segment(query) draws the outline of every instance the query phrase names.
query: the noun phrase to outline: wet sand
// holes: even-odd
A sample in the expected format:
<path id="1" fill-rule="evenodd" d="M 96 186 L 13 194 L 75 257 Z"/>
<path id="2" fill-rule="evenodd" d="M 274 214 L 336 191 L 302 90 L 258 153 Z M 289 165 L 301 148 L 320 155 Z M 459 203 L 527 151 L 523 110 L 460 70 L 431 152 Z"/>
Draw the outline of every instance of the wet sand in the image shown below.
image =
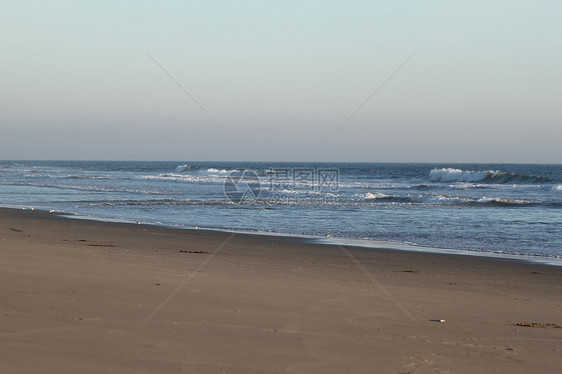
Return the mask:
<path id="1" fill-rule="evenodd" d="M 507 373 L 558 372 L 562 366 L 562 316 L 562 267 L 469 256 L 366 249 L 314 244 L 295 238 L 249 235 L 70 219 L 39 211 L 0 209 L 0 372 L 5 373 L 314 373 Z M 536 327 L 518 326 L 537 323 Z"/>

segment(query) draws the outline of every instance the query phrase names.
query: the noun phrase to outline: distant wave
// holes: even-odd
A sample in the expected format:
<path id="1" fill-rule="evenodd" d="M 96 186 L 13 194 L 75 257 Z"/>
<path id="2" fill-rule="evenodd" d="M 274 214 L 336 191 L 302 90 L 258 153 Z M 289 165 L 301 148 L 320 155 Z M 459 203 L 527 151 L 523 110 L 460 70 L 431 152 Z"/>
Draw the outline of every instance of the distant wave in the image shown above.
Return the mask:
<path id="1" fill-rule="evenodd" d="M 176 182 L 205 183 L 224 184 L 230 175 L 237 176 L 242 176 L 245 171 L 221 169 L 223 170 L 211 168 L 207 168 L 194 171 L 192 170 L 187 173 L 166 173 L 155 175 L 141 175 L 136 178 L 143 179 Z M 251 182 L 253 179 L 251 174 L 246 174 L 246 182 Z M 257 178 L 255 183 L 258 183 Z"/>
<path id="2" fill-rule="evenodd" d="M 192 169 L 190 165 L 185 164 L 183 165 L 179 165 L 175 168 L 175 172 L 178 173 L 185 172 L 183 171 L 188 171 Z"/>
<path id="3" fill-rule="evenodd" d="M 404 196 L 389 195 L 382 193 L 366 193 L 361 200 L 364 200 L 368 202 L 379 203 L 411 203 L 412 201 L 410 197 Z"/>
<path id="4" fill-rule="evenodd" d="M 201 205 L 233 205 L 233 203 L 226 199 L 205 201 L 201 200 L 186 200 L 164 199 L 149 199 L 145 200 L 116 200 L 94 201 L 76 201 L 86 207 L 94 207 L 117 206 L 155 206 L 174 205 L 178 206 Z"/>
<path id="5" fill-rule="evenodd" d="M 458 197 L 438 194 L 406 195 L 408 196 L 390 195 L 379 193 L 374 194 L 372 193 L 367 193 L 362 199 L 369 202 L 384 203 L 418 204 L 447 204 L 462 203 L 464 200 Z"/>
<path id="6" fill-rule="evenodd" d="M 221 177 L 209 175 L 197 175 L 189 174 L 169 173 L 164 174 L 154 175 L 146 175 L 140 176 L 137 178 L 144 179 L 175 182 L 187 182 L 220 183 L 224 183 L 224 177 Z"/>
<path id="7" fill-rule="evenodd" d="M 118 186 L 110 187 L 87 185 L 64 184 L 60 183 L 25 183 L 24 185 L 38 187 L 43 187 L 61 189 L 67 189 L 83 191 L 94 192 L 108 192 L 129 193 L 147 195 L 145 194 L 160 195 L 166 195 L 167 192 L 158 190 L 142 189 L 119 187 Z"/>
<path id="8" fill-rule="evenodd" d="M 359 201 L 380 204 L 399 204 L 442 205 L 461 205 L 511 207 L 518 207 L 542 205 L 553 207 L 558 207 L 562 206 L 562 202 L 519 200 L 515 199 L 493 198 L 490 197 L 470 198 L 438 194 L 406 195 L 408 196 L 390 195 L 379 193 L 368 193 L 363 195 Z"/>
<path id="9" fill-rule="evenodd" d="M 391 198 L 392 196 L 386 194 L 380 193 L 374 193 L 376 194 L 371 193 L 367 193 L 364 197 L 365 200 L 375 200 L 380 199 Z"/>
<path id="10" fill-rule="evenodd" d="M 245 171 L 247 170 L 241 169 L 234 169 L 228 170 L 224 168 L 214 167 L 208 167 L 194 166 L 186 164 L 176 166 L 175 170 L 171 174 L 177 174 L 186 173 L 197 174 L 195 173 L 202 174 L 228 174 L 228 173 Z"/>
<path id="11" fill-rule="evenodd" d="M 521 207 L 542 205 L 557 208 L 562 207 L 562 202 L 537 202 L 522 200 L 495 198 L 465 199 L 453 196 L 439 195 L 395 196 L 381 194 L 377 195 L 373 194 L 373 196 L 366 196 L 362 199 L 341 201 L 338 204 L 351 206 L 363 203 L 372 204 L 391 205 L 395 204 L 430 205 L 501 207 Z M 117 206 L 165 206 L 163 205 L 186 206 L 202 205 L 227 206 L 238 205 L 227 199 L 198 200 L 196 199 L 191 200 L 181 199 L 164 198 L 162 199 L 135 199 L 88 201 L 74 201 L 73 203 L 81 204 L 88 207 Z M 270 199 L 264 198 L 249 202 L 249 205 L 267 206 L 286 205 L 334 205 L 335 199 L 310 198 L 281 200 L 278 204 L 272 204 Z"/>
<path id="12" fill-rule="evenodd" d="M 213 168 L 210 168 L 206 170 L 209 173 L 215 173 L 224 174 L 229 173 L 229 171 L 225 169 L 221 169 L 221 170 Z"/>
<path id="13" fill-rule="evenodd" d="M 429 179 L 434 182 L 482 182 L 502 184 L 503 183 L 532 182 L 539 183 L 552 182 L 553 180 L 547 177 L 541 176 L 536 176 L 521 174 L 509 173 L 504 171 L 498 170 L 474 171 L 470 171 L 452 168 L 445 168 L 437 169 L 430 170 Z"/>
<path id="14" fill-rule="evenodd" d="M 542 204 L 539 202 L 535 202 L 523 200 L 508 199 L 498 198 L 488 198 L 484 197 L 477 200 L 473 200 L 464 202 L 464 204 L 471 205 L 482 205 L 486 206 L 487 205 L 491 206 L 506 207 L 527 206 L 538 205 Z"/>
<path id="15" fill-rule="evenodd" d="M 111 178 L 104 176 L 100 176 L 82 175 L 71 175 L 66 178 L 71 179 L 94 179 L 107 180 Z"/>

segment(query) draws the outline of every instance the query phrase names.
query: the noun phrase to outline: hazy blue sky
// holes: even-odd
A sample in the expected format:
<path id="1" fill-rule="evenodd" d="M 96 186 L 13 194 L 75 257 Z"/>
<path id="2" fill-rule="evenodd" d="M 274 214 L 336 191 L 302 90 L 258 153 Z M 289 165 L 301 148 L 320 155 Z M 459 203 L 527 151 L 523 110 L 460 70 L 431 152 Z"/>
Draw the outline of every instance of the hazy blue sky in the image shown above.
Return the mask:
<path id="1" fill-rule="evenodd" d="M 247 160 L 510 162 L 562 162 L 562 1 L 550 1 L 242 1 L 0 1 L 0 159 Z M 319 151 L 314 150 L 416 50 L 415 56 Z M 247 151 L 240 148 L 147 54 L 145 50 L 163 65 Z"/>

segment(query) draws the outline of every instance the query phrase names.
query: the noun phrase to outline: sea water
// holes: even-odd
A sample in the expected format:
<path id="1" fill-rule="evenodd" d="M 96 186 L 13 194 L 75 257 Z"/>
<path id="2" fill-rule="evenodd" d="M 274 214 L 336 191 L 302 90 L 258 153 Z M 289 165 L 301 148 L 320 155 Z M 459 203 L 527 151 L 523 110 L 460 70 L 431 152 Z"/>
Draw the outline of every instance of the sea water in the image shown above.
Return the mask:
<path id="1" fill-rule="evenodd" d="M 535 256 L 554 259 L 562 257 L 562 165 L 496 164 L 354 163 L 178 162 L 41 161 L 0 161 L 0 204 L 58 211 L 105 219 L 114 219 L 179 227 L 306 235 L 370 243 L 389 242 L 397 246 L 431 247 L 459 251 L 486 252 L 492 254 Z"/>

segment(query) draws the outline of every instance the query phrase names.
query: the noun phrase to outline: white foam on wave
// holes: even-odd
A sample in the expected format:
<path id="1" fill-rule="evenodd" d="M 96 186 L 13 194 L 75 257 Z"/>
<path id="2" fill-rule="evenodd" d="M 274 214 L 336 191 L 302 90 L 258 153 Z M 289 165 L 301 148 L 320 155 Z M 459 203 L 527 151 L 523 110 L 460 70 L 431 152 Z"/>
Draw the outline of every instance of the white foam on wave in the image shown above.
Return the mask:
<path id="1" fill-rule="evenodd" d="M 403 196 L 398 196 L 388 195 L 381 193 L 368 193 L 363 196 L 363 200 L 371 201 L 380 200 L 384 203 L 397 204 L 447 205 L 466 204 L 474 203 L 479 204 L 492 204 L 515 205 L 533 204 L 533 202 L 527 200 L 509 199 L 494 197 L 486 197 L 486 196 L 474 198 L 441 194 L 420 194 L 416 195 L 410 194 Z"/>
<path id="2" fill-rule="evenodd" d="M 214 168 L 210 168 L 206 170 L 208 171 L 206 172 L 211 173 L 215 173 L 224 174 L 229 173 L 229 171 L 224 169 L 219 170 L 219 169 Z"/>
<path id="3" fill-rule="evenodd" d="M 363 200 L 370 201 L 378 200 L 382 200 L 386 203 L 397 204 L 442 204 L 457 203 L 462 201 L 462 199 L 458 197 L 436 194 L 438 195 L 430 194 L 423 194 L 415 195 L 409 194 L 404 196 L 392 195 L 388 195 L 380 192 L 378 193 L 367 193 L 362 196 Z"/>
<path id="4" fill-rule="evenodd" d="M 187 164 L 183 164 L 185 165 L 179 165 L 177 166 L 172 174 L 182 173 L 187 172 L 203 173 L 218 174 L 225 174 L 233 171 L 235 170 L 230 170 L 214 168 L 201 169 L 195 168 Z"/>
<path id="5" fill-rule="evenodd" d="M 552 190 L 555 192 L 557 192 L 562 193 L 562 184 L 558 184 L 558 185 L 553 186 Z"/>
<path id="6" fill-rule="evenodd" d="M 178 165 L 174 171 L 178 173 L 191 170 L 191 166 L 187 165 L 188 164 L 184 164 L 182 165 Z"/>
<path id="7" fill-rule="evenodd" d="M 220 174 L 225 174 L 230 173 L 237 170 L 230 170 L 215 168 L 209 168 L 205 169 L 196 167 L 192 167 L 191 165 L 185 164 L 184 165 L 180 165 L 176 166 L 176 168 L 173 173 L 177 174 L 178 173 L 183 173 L 187 172 L 198 173 L 203 174 L 201 173 Z"/>
<path id="8" fill-rule="evenodd" d="M 423 194 L 425 195 L 409 196 L 409 197 L 412 202 L 426 204 L 446 204 L 457 203 L 462 201 L 462 199 L 458 197 L 438 194 L 437 195 L 429 194 Z"/>
<path id="9" fill-rule="evenodd" d="M 362 197 L 366 200 L 373 200 L 386 198 L 390 197 L 389 195 L 381 193 L 369 193 L 371 192 L 367 193 Z"/>
<path id="10" fill-rule="evenodd" d="M 456 182 L 454 183 L 449 185 L 446 187 L 453 189 L 462 189 L 466 190 L 476 188 L 484 189 L 497 188 L 498 184 L 490 184 L 463 182 Z"/>
<path id="11" fill-rule="evenodd" d="M 429 176 L 430 180 L 434 181 L 449 182 L 476 182 L 481 181 L 499 176 L 505 175 L 507 173 L 500 171 L 495 171 L 491 170 L 485 171 L 467 171 L 459 169 L 451 168 L 442 168 L 440 169 L 435 169 L 431 170 Z"/>
<path id="12" fill-rule="evenodd" d="M 217 175 L 198 175 L 188 174 L 166 173 L 168 174 L 153 175 L 149 175 L 139 176 L 140 179 L 145 179 L 165 181 L 190 182 L 207 182 L 224 183 L 224 177 L 220 177 Z"/>
<path id="13" fill-rule="evenodd" d="M 72 179 L 92 179 L 107 180 L 111 178 L 109 176 L 91 175 L 68 175 L 67 178 Z"/>
<path id="14" fill-rule="evenodd" d="M 493 198 L 484 196 L 476 200 L 477 203 L 487 203 L 508 204 L 514 204 L 512 205 L 521 204 L 529 204 L 533 203 L 533 202 L 525 200 L 513 199 L 497 198 Z"/>

